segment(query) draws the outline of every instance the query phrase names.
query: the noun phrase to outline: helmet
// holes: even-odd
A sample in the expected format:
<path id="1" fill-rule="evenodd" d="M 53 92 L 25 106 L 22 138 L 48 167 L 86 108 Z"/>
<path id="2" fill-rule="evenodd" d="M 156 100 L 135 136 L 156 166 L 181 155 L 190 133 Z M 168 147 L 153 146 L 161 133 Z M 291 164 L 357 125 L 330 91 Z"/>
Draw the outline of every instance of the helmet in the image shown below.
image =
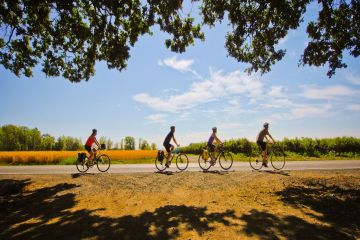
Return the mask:
<path id="1" fill-rule="evenodd" d="M 92 129 L 92 132 L 93 134 L 98 132 L 97 131 L 96 129 Z"/>
<path id="2" fill-rule="evenodd" d="M 213 127 L 212 129 L 213 131 L 217 130 L 217 127 Z"/>
<path id="3" fill-rule="evenodd" d="M 175 129 L 175 126 L 171 126 L 170 129 L 173 130 Z"/>
<path id="4" fill-rule="evenodd" d="M 270 123 L 266 122 L 262 125 L 265 127 L 269 126 L 269 124 Z"/>

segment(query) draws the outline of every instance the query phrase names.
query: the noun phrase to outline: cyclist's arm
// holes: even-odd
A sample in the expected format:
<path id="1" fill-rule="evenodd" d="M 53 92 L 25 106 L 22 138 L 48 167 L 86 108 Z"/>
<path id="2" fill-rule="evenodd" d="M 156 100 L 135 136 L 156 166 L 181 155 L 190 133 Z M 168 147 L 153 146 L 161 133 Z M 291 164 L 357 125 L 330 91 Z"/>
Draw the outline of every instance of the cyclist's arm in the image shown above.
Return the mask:
<path id="1" fill-rule="evenodd" d="M 273 138 L 270 134 L 269 132 L 268 135 L 272 140 L 274 144 L 275 142 L 275 140 Z"/>
<path id="2" fill-rule="evenodd" d="M 173 135 L 173 140 L 178 147 L 179 145 L 176 140 L 174 136 Z"/>
<path id="3" fill-rule="evenodd" d="M 101 147 L 101 146 L 99 142 L 98 142 L 96 138 L 95 137 L 95 142 L 100 149 Z"/>
<path id="4" fill-rule="evenodd" d="M 221 145 L 222 143 L 222 142 L 215 134 L 214 136 L 216 141 L 220 143 Z"/>

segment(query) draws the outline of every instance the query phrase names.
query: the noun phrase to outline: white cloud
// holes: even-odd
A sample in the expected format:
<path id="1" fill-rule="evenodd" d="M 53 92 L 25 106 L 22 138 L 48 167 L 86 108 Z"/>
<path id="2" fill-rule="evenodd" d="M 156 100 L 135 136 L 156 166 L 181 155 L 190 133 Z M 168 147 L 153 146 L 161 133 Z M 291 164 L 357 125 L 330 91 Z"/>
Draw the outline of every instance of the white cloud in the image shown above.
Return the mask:
<path id="1" fill-rule="evenodd" d="M 167 112 L 177 112 L 191 108 L 200 104 L 216 100 L 222 97 L 232 95 L 244 95 L 254 100 L 262 94 L 262 83 L 253 77 L 239 71 L 230 72 L 229 74 L 225 74 L 220 71 L 213 71 L 210 68 L 210 75 L 209 79 L 195 82 L 192 83 L 188 91 L 180 94 L 172 95 L 168 97 L 155 97 L 151 96 L 147 93 L 134 94 L 133 99 L 138 102 L 142 103 L 155 110 Z"/>
<path id="2" fill-rule="evenodd" d="M 329 104 L 300 104 L 290 103 L 288 107 L 288 110 L 269 114 L 260 118 L 259 119 L 259 123 L 266 122 L 274 123 L 277 122 L 284 120 L 292 120 L 305 118 L 322 117 L 328 117 L 330 113 L 330 112 L 333 108 L 333 106 Z"/>
<path id="3" fill-rule="evenodd" d="M 144 118 L 146 119 L 153 123 L 165 123 L 166 121 L 167 115 L 165 114 L 152 114 L 154 115 L 150 115 Z"/>
<path id="4" fill-rule="evenodd" d="M 303 86 L 304 91 L 301 95 L 307 98 L 314 99 L 335 99 L 339 97 L 346 96 L 351 96 L 357 94 L 358 92 L 352 89 L 342 85 L 339 85 L 331 86 L 323 88 L 319 88 L 316 86 L 310 85 L 312 86 Z"/>
<path id="5" fill-rule="evenodd" d="M 267 108 L 289 108 L 294 106 L 295 104 L 290 100 L 286 98 L 279 98 L 275 99 L 270 99 L 265 102 L 267 103 L 261 104 L 261 105 Z"/>
<path id="6" fill-rule="evenodd" d="M 190 67 L 193 65 L 194 61 L 193 59 L 189 59 L 185 60 L 186 59 L 180 60 L 179 59 L 178 61 L 177 56 L 172 56 L 174 57 L 166 58 L 163 60 L 158 60 L 158 65 L 161 66 L 166 66 L 181 72 L 191 72 L 196 78 L 201 79 L 201 76 L 194 70 Z"/>
<path id="7" fill-rule="evenodd" d="M 332 107 L 330 104 L 325 104 L 327 105 L 299 105 L 295 107 L 291 110 L 291 114 L 290 118 L 295 119 L 311 117 L 318 117 L 327 116 Z"/>
<path id="8" fill-rule="evenodd" d="M 239 123 L 231 122 L 225 122 L 227 123 L 222 123 L 219 125 L 218 126 L 219 129 L 237 129 L 243 127 L 243 125 Z"/>
<path id="9" fill-rule="evenodd" d="M 279 45 L 284 45 L 287 40 L 289 39 L 288 35 L 284 36 L 286 37 L 280 39 L 279 41 Z"/>
<path id="10" fill-rule="evenodd" d="M 167 66 L 176 70 L 181 71 L 187 71 L 191 70 L 191 66 L 194 62 L 195 61 L 191 59 L 187 60 L 179 60 L 178 61 L 177 56 L 172 56 L 174 57 L 163 59 L 165 60 L 158 60 L 158 65 L 161 66 Z"/>
<path id="11" fill-rule="evenodd" d="M 348 106 L 347 109 L 353 111 L 360 111 L 360 104 L 352 104 Z"/>
<path id="12" fill-rule="evenodd" d="M 269 97 L 279 97 L 283 96 L 283 86 L 271 86 L 271 87 L 267 94 L 268 94 Z"/>
<path id="13" fill-rule="evenodd" d="M 345 75 L 345 79 L 350 82 L 356 85 L 360 85 L 360 76 L 352 73 L 348 73 Z"/>

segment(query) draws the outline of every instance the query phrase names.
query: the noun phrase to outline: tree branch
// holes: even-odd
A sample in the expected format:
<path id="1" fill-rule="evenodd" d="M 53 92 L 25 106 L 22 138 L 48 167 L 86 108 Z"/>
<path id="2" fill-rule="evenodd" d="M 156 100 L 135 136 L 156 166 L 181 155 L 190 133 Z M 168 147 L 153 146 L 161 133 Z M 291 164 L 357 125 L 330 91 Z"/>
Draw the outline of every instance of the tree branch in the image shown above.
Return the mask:
<path id="1" fill-rule="evenodd" d="M 15 27 L 13 27 L 11 31 L 11 33 L 8 40 L 5 45 L 6 46 L 9 44 L 12 38 L 13 32 L 14 34 Z"/>

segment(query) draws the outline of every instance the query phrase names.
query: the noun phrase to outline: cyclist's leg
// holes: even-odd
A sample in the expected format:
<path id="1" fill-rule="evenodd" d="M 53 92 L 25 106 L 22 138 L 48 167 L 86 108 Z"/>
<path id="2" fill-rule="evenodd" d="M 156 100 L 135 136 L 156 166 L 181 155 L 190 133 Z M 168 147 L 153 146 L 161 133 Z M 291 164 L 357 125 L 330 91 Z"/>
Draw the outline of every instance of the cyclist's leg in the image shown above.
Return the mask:
<path id="1" fill-rule="evenodd" d="M 97 150 L 95 149 L 93 149 L 93 156 L 94 154 L 93 160 L 97 159 L 96 158 Z"/>
<path id="2" fill-rule="evenodd" d="M 164 144 L 165 149 L 167 153 L 166 159 L 167 157 L 167 164 L 169 162 L 171 154 L 171 146 L 173 145 L 169 144 Z"/>
<path id="3" fill-rule="evenodd" d="M 91 147 L 92 146 L 89 146 L 85 145 L 85 148 L 89 154 L 88 160 L 89 159 L 90 161 L 93 155 L 93 153 Z"/>
<path id="4" fill-rule="evenodd" d="M 214 153 L 213 148 L 213 144 L 208 143 L 207 146 L 209 150 L 209 155 L 212 161 L 213 157 L 213 151 Z"/>
<path id="5" fill-rule="evenodd" d="M 266 164 L 267 160 L 267 144 L 263 141 L 257 141 L 257 145 L 260 146 L 260 147 L 262 151 L 262 156 L 263 164 Z"/>

